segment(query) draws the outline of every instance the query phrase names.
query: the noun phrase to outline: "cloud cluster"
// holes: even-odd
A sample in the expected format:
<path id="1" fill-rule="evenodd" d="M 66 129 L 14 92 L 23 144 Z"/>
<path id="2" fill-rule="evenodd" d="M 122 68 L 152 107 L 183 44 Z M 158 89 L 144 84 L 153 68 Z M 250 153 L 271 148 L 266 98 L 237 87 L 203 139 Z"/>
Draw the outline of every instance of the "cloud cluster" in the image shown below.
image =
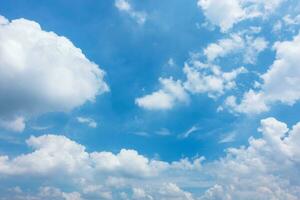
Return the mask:
<path id="1" fill-rule="evenodd" d="M 174 81 L 172 77 L 167 79 L 161 78 L 159 79 L 161 83 L 161 89 L 153 93 L 136 99 L 135 101 L 137 105 L 143 108 L 153 110 L 167 110 L 172 108 L 178 103 L 187 103 L 189 99 L 189 94 L 200 94 L 207 93 L 210 98 L 215 98 L 221 95 L 226 91 L 232 89 L 236 86 L 235 80 L 239 74 L 247 72 L 247 70 L 243 67 L 238 68 L 233 70 L 229 72 L 223 72 L 219 66 L 211 64 L 207 64 L 200 62 L 197 55 L 192 55 L 191 59 L 185 63 L 183 70 L 186 80 L 182 81 L 180 80 Z"/>
<path id="2" fill-rule="evenodd" d="M 108 85 L 103 81 L 104 73 L 95 63 L 88 60 L 79 48 L 76 48 L 69 39 L 51 32 L 44 31 L 37 22 L 24 19 L 20 19 L 9 21 L 2 16 L 0 19 L 0 126 L 15 131 L 22 131 L 25 127 L 24 120 L 32 116 L 49 112 L 65 112 L 82 105 L 88 101 L 93 101 L 98 94 L 108 91 Z"/>
<path id="3" fill-rule="evenodd" d="M 51 135 L 45 135 L 37 137 L 31 136 L 26 143 L 33 148 L 33 152 L 10 158 L 4 155 L 0 157 L 0 183 L 18 177 L 32 177 L 28 180 L 36 179 L 41 181 L 40 185 L 49 184 L 41 187 L 34 193 L 22 188 L 16 187 L 10 197 L 19 196 L 36 196 L 31 199 L 53 199 L 53 195 L 59 199 L 100 199 L 135 199 L 196 200 L 224 200 L 239 199 L 248 200 L 252 199 L 263 200 L 267 199 L 288 200 L 297 200 L 300 194 L 299 168 L 300 164 L 300 122 L 289 129 L 286 124 L 273 118 L 262 119 L 259 130 L 263 136 L 259 138 L 250 137 L 248 146 L 227 149 L 226 156 L 214 161 L 204 162 L 204 157 L 199 157 L 193 160 L 184 159 L 172 162 L 167 162 L 151 159 L 141 155 L 137 151 L 123 149 L 117 154 L 110 152 L 87 152 L 83 146 L 63 136 Z M 63 184 L 73 189 L 68 192 L 62 191 L 58 185 Z M 180 188 L 184 187 L 189 192 Z"/>
<path id="4" fill-rule="evenodd" d="M 139 154 L 134 150 L 122 149 L 119 153 L 115 154 L 111 152 L 87 152 L 84 146 L 75 142 L 64 136 L 52 135 L 43 135 L 38 137 L 32 136 L 26 141 L 27 145 L 33 149 L 33 152 L 10 158 L 4 155 L 0 157 L 0 182 L 4 181 L 12 177 L 27 177 L 48 179 L 48 184 L 62 183 L 76 189 L 76 193 L 71 194 L 78 196 L 92 196 L 101 197 L 105 199 L 116 199 L 122 196 L 120 193 L 129 189 L 136 188 L 141 185 L 140 182 L 147 183 L 152 188 L 149 195 L 144 194 L 141 190 L 134 190 L 133 196 L 154 196 L 156 195 L 165 196 L 165 199 L 173 199 L 170 197 L 186 197 L 180 199 L 191 199 L 191 195 L 183 191 L 173 183 L 167 181 L 173 176 L 164 179 L 166 185 L 161 189 L 160 193 L 155 193 L 157 185 L 156 181 L 170 170 L 173 172 L 188 171 L 196 171 L 201 169 L 201 162 L 204 158 L 197 158 L 191 161 L 184 159 L 171 163 L 150 159 Z M 54 194 L 65 196 L 64 192 L 58 192 Z M 173 190 L 176 194 L 169 194 Z M 111 191 L 115 190 L 115 194 Z"/>
<path id="5" fill-rule="evenodd" d="M 270 67 L 267 72 L 261 75 L 262 83 L 259 90 L 256 91 L 252 89 L 245 93 L 240 103 L 236 103 L 236 97 L 232 96 L 228 97 L 225 103 L 227 107 L 231 109 L 236 112 L 245 113 L 260 113 L 269 110 L 271 105 L 275 103 L 281 103 L 289 105 L 295 104 L 300 98 L 300 71 L 298 65 L 300 61 L 299 55 L 300 49 L 300 33 L 290 41 L 276 42 L 273 47 L 276 52 L 276 59 Z"/>
<path id="6" fill-rule="evenodd" d="M 221 58 L 227 56 L 231 54 L 236 54 L 238 53 L 243 54 L 243 59 L 244 63 L 246 63 L 255 64 L 257 55 L 261 52 L 267 48 L 268 42 L 263 38 L 259 37 L 255 38 L 252 36 L 237 34 L 231 34 L 229 38 L 219 40 L 217 43 L 213 43 L 208 45 L 204 50 L 204 54 L 206 57 L 208 62 L 212 62 L 219 58 Z"/>
<path id="7" fill-rule="evenodd" d="M 273 118 L 267 118 L 262 120 L 260 130 L 262 134 L 262 138 L 255 139 L 250 137 L 248 147 L 236 148 L 231 148 L 227 150 L 227 155 L 218 161 L 205 165 L 205 169 L 215 177 L 215 184 L 199 199 L 208 200 L 216 199 L 220 200 L 241 199 L 245 200 L 252 199 L 263 200 L 268 199 L 287 200 L 297 200 L 300 194 L 300 185 L 299 178 L 300 174 L 298 170 L 300 163 L 299 151 L 300 137 L 300 123 L 297 123 L 290 131 L 286 124 Z"/>
<path id="8" fill-rule="evenodd" d="M 233 26 L 241 21 L 257 17 L 266 17 L 275 10 L 281 3 L 286 0 L 268 0 L 264 1 L 256 0 L 221 0 L 223 1 L 215 0 L 198 0 L 197 6 L 202 9 L 205 16 L 213 25 L 219 26 L 222 32 L 225 32 L 232 28 Z"/>

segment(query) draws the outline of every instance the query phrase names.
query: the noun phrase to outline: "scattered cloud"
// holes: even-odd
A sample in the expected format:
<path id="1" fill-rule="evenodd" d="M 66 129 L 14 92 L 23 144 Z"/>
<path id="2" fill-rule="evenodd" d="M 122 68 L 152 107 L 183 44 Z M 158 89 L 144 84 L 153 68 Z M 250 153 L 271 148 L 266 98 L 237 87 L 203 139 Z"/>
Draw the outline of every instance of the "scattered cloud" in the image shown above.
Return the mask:
<path id="1" fill-rule="evenodd" d="M 5 120 L 0 118 L 0 127 L 10 131 L 17 132 L 22 132 L 25 128 L 26 127 L 25 120 L 23 117 L 16 117 L 15 119 L 11 120 Z"/>
<path id="2" fill-rule="evenodd" d="M 146 22 L 147 16 L 145 12 L 137 11 L 134 9 L 133 8 L 131 4 L 130 4 L 128 0 L 115 0 L 115 5 L 118 10 L 122 12 L 126 13 L 134 20 L 140 25 L 142 25 Z"/>
<path id="3" fill-rule="evenodd" d="M 150 110 L 167 110 L 171 109 L 178 103 L 189 103 L 189 94 L 198 94 L 207 93 L 210 98 L 216 98 L 224 94 L 225 91 L 233 89 L 236 85 L 235 80 L 238 75 L 248 71 L 243 67 L 238 68 L 233 70 L 229 72 L 223 72 L 219 66 L 215 65 L 209 63 L 207 64 L 200 62 L 198 58 L 199 54 L 192 54 L 191 59 L 184 64 L 183 72 L 186 78 L 186 81 L 178 80 L 176 81 L 171 77 L 167 79 L 161 78 L 159 80 L 161 84 L 161 89 L 148 95 L 138 98 L 136 98 L 135 103 L 140 107 Z"/>
<path id="4" fill-rule="evenodd" d="M 236 24 L 244 20 L 260 17 L 265 18 L 276 10 L 282 2 L 286 0 L 269 0 L 265 1 L 255 0 L 225 0 L 221 1 L 215 0 L 198 0 L 197 4 L 202 10 L 206 18 L 214 25 L 219 26 L 222 32 L 226 32 L 230 29 Z"/>
<path id="5" fill-rule="evenodd" d="M 135 102 L 137 105 L 143 108 L 150 110 L 167 110 L 173 108 L 176 103 L 186 103 L 189 101 L 189 97 L 182 85 L 181 81 L 179 80 L 175 81 L 172 77 L 168 78 L 160 78 L 159 80 L 162 88 L 159 90 L 150 94 L 136 99 Z"/>
<path id="6" fill-rule="evenodd" d="M 209 97 L 214 98 L 224 94 L 225 91 L 233 89 L 236 85 L 235 80 L 238 75 L 242 73 L 246 73 L 248 71 L 243 67 L 238 68 L 228 72 L 223 72 L 219 66 L 210 64 L 204 64 L 198 60 L 192 59 L 191 63 L 186 63 L 183 70 L 187 78 L 187 80 L 184 84 L 185 89 L 193 94 L 207 93 Z"/>
<path id="7" fill-rule="evenodd" d="M 171 132 L 167 129 L 165 128 L 163 128 L 155 132 L 157 135 L 163 136 L 167 136 L 171 135 Z"/>
<path id="8" fill-rule="evenodd" d="M 300 61 L 298 54 L 300 50 L 300 33 L 290 41 L 276 42 L 273 47 L 276 52 L 276 59 L 267 71 L 267 72 L 261 75 L 262 83 L 257 91 L 251 89 L 243 95 L 243 97 L 240 103 L 236 103 L 236 97 L 232 96 L 228 97 L 225 103 L 225 105 L 231 109 L 236 112 L 254 114 L 264 112 L 269 110 L 271 105 L 275 103 L 281 103 L 289 105 L 295 104 L 300 98 L 300 71 L 298 67 L 298 64 Z"/>
<path id="9" fill-rule="evenodd" d="M 244 63 L 249 64 L 255 64 L 258 54 L 267 48 L 268 44 L 268 43 L 265 39 L 260 37 L 254 38 L 253 36 L 237 34 L 231 34 L 229 38 L 219 40 L 217 43 L 213 43 L 208 45 L 204 50 L 204 54 L 207 58 L 207 62 L 212 62 L 219 58 L 221 58 L 231 54 L 236 54 L 238 53 L 243 55 L 243 57 Z"/>
<path id="10" fill-rule="evenodd" d="M 97 124 L 98 125 L 96 121 L 94 119 L 85 117 L 78 117 L 76 118 L 79 123 L 85 124 L 91 128 L 97 128 Z"/>
<path id="11" fill-rule="evenodd" d="M 193 126 L 185 132 L 179 135 L 179 138 L 185 139 L 188 138 L 191 134 L 196 132 L 200 130 L 200 128 L 199 127 L 194 125 L 195 126 Z"/>
<path id="12" fill-rule="evenodd" d="M 48 32 L 43 30 L 38 23 L 24 19 L 17 19 L 10 22 L 2 16 L 0 22 L 0 99 L 0 111 L 1 127 L 20 132 L 25 128 L 25 120 L 33 116 L 49 112 L 67 112 L 83 104 L 88 101 L 93 101 L 98 94 L 108 91 L 108 87 L 103 78 L 105 73 L 94 63 L 88 60 L 79 48 L 75 47 L 70 40 L 63 36 L 59 36 L 53 32 Z"/>
<path id="13" fill-rule="evenodd" d="M 229 143 L 235 141 L 236 137 L 237 132 L 236 134 L 236 132 L 232 132 L 227 134 L 222 135 L 220 139 L 219 138 L 219 142 L 220 144 L 225 143 Z"/>

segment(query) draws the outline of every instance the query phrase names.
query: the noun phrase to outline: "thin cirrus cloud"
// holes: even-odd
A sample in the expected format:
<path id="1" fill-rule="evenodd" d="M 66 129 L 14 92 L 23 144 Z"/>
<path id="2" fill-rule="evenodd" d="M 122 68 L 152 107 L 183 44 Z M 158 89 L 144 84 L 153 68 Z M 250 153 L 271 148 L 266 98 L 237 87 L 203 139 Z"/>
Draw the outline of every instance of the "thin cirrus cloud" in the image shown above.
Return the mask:
<path id="1" fill-rule="evenodd" d="M 43 30 L 38 23 L 24 19 L 18 19 L 10 21 L 1 15 L 0 22 L 0 121 L 0 126 L 9 130 L 21 132 L 25 127 L 25 120 L 33 116 L 49 112 L 66 112 L 84 104 L 86 101 L 94 101 L 96 96 L 109 90 L 107 85 L 104 80 L 105 73 L 94 63 L 88 60 L 79 48 L 75 47 L 70 40 L 63 36 L 59 36 L 53 32 L 48 32 Z"/>
<path id="2" fill-rule="evenodd" d="M 115 6 L 118 10 L 127 14 L 135 21 L 136 21 L 137 24 L 142 25 L 146 22 L 147 16 L 145 12 L 135 10 L 132 6 L 128 0 L 115 0 Z"/>

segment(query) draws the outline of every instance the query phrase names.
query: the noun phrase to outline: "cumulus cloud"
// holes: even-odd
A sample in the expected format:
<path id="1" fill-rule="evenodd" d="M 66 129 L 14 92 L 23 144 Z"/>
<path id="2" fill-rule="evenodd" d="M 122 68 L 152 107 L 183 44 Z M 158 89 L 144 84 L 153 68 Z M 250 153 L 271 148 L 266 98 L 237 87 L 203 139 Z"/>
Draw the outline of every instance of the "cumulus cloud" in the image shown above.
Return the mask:
<path id="1" fill-rule="evenodd" d="M 85 124 L 90 127 L 92 128 L 96 128 L 97 127 L 97 123 L 94 119 L 85 117 L 78 117 L 76 118 L 79 123 Z"/>
<path id="2" fill-rule="evenodd" d="M 259 90 L 255 91 L 252 89 L 245 93 L 240 103 L 236 103 L 236 97 L 231 96 L 227 98 L 225 104 L 231 109 L 237 112 L 244 113 L 260 113 L 269 110 L 271 105 L 278 102 L 283 104 L 292 105 L 299 101 L 300 97 L 300 71 L 298 65 L 300 61 L 299 57 L 300 45 L 300 33 L 290 41 L 276 42 L 273 47 L 276 51 L 276 59 L 267 71 L 267 72 L 261 75 L 262 83 Z"/>
<path id="3" fill-rule="evenodd" d="M 235 54 L 239 53 L 243 55 L 243 61 L 246 63 L 255 64 L 257 55 L 261 52 L 267 48 L 268 42 L 263 38 L 259 37 L 255 38 L 251 36 L 245 35 L 235 34 L 231 34 L 229 38 L 219 40 L 217 43 L 213 43 L 208 45 L 204 50 L 204 54 L 206 57 L 208 62 L 212 62 L 219 58 L 221 58 L 231 54 Z"/>
<path id="4" fill-rule="evenodd" d="M 236 24 L 241 21 L 251 18 L 258 17 L 265 17 L 267 16 L 280 6 L 280 5 L 284 0 L 269 0 L 265 1 L 255 0 L 225 0 L 221 1 L 215 0 L 198 0 L 198 5 L 202 10 L 205 16 L 212 24 L 220 27 L 221 31 L 226 32 Z"/>
<path id="5" fill-rule="evenodd" d="M 24 128 L 23 124 L 21 119 L 49 112 L 66 112 L 71 110 L 76 107 L 83 105 L 86 101 L 93 101 L 98 94 L 108 91 L 108 85 L 103 81 L 104 73 L 95 63 L 88 60 L 79 48 L 75 47 L 70 40 L 63 36 L 59 36 L 53 32 L 48 32 L 43 30 L 38 23 L 24 19 L 17 19 L 10 22 L 2 16 L 0 19 L 0 116 L 1 121 L 6 123 L 1 123 L 2 127 L 18 131 Z M 13 126 L 19 128 L 10 128 Z"/>
<path id="6" fill-rule="evenodd" d="M 186 63 L 183 70 L 187 78 L 186 82 L 184 84 L 185 89 L 194 94 L 207 93 L 210 98 L 215 98 L 221 95 L 226 91 L 232 89 L 236 86 L 235 79 L 240 74 L 248 71 L 243 67 L 238 68 L 233 70 L 229 72 L 223 72 L 219 66 L 208 64 L 204 64 L 197 60 L 193 60 L 191 63 Z"/>
<path id="7" fill-rule="evenodd" d="M 173 108 L 176 103 L 186 103 L 189 101 L 189 97 L 184 88 L 180 80 L 175 81 L 172 77 L 168 78 L 160 78 L 159 80 L 162 88 L 159 90 L 150 94 L 136 99 L 135 101 L 137 105 L 146 109 L 153 110 L 167 110 Z"/>
<path id="8" fill-rule="evenodd" d="M 127 14 L 134 20 L 139 24 L 141 25 L 145 23 L 146 21 L 147 16 L 145 12 L 137 11 L 134 9 L 133 8 L 129 1 L 125 0 L 115 0 L 115 6 L 118 10 Z"/>
<path id="9" fill-rule="evenodd" d="M 51 135 L 45 135 L 37 137 L 33 136 L 27 140 L 27 144 L 33 148 L 33 152 L 17 156 L 13 158 L 4 155 L 0 157 L 0 181 L 13 180 L 18 177 L 30 177 L 30 179 L 44 180 L 40 184 L 46 183 L 50 186 L 39 190 L 34 195 L 49 194 L 66 195 L 80 198 L 91 197 L 106 199 L 141 199 L 190 200 L 194 199 L 209 200 L 252 199 L 263 200 L 267 199 L 290 200 L 297 200 L 300 194 L 299 168 L 300 164 L 300 121 L 289 130 L 288 125 L 273 118 L 262 119 L 259 130 L 263 136 L 257 138 L 249 137 L 249 145 L 236 148 L 230 148 L 226 150 L 226 155 L 217 160 L 204 162 L 204 157 L 199 157 L 193 160 L 185 159 L 168 163 L 163 161 L 150 159 L 141 155 L 137 151 L 123 149 L 119 153 L 105 152 L 87 152 L 83 146 L 63 136 Z M 73 188 L 73 192 L 67 193 L 55 188 L 59 188 L 58 182 Z M 7 198 L 19 195 L 32 194 L 29 192 L 23 192 L 23 188 L 18 187 L 17 191 Z M 200 194 L 194 191 L 205 191 Z"/>
<path id="10" fill-rule="evenodd" d="M 35 194 L 29 194 L 25 191 L 23 191 L 20 187 L 16 187 L 11 189 L 10 190 L 12 194 L 8 194 L 11 195 L 6 197 L 4 193 L 1 199 L 5 199 L 4 200 L 12 198 L 16 200 L 23 200 L 24 198 L 28 200 L 41 200 L 39 199 L 48 200 L 83 200 L 81 197 L 80 193 L 76 192 L 64 192 L 62 191 L 58 188 L 48 186 L 39 187 Z"/>
<path id="11" fill-rule="evenodd" d="M 64 136 L 52 135 L 43 135 L 38 137 L 32 136 L 25 142 L 34 150 L 30 153 L 24 154 L 11 158 L 4 155 L 0 157 L 0 177 L 5 180 L 10 177 L 30 177 L 33 179 L 38 177 L 47 179 L 47 185 L 58 187 L 54 184 L 59 182 L 74 188 L 78 197 L 91 195 L 100 196 L 105 199 L 117 199 L 116 193 L 112 193 L 113 190 L 120 191 L 125 191 L 130 188 L 139 188 L 142 182 L 149 182 L 149 188 L 134 189 L 135 197 L 143 195 L 146 199 L 156 195 L 168 195 L 165 193 L 161 194 L 157 192 L 157 184 L 161 176 L 165 176 L 163 183 L 171 179 L 168 170 L 174 172 L 187 171 L 185 172 L 201 170 L 201 163 L 204 158 L 196 158 L 193 160 L 184 159 L 170 163 L 162 161 L 150 159 L 141 155 L 135 150 L 122 149 L 119 153 L 115 154 L 111 152 L 87 152 L 84 146 L 75 142 Z M 188 195 L 174 186 L 179 195 L 188 197 L 183 199 L 190 199 Z M 60 192 L 56 194 L 64 194 Z M 142 190 L 145 190 L 143 194 Z"/>
<path id="12" fill-rule="evenodd" d="M 216 199 L 220 200 L 239 199 L 247 200 L 254 199 L 260 200 L 273 199 L 283 200 L 285 199 L 294 200 L 298 199 L 300 192 L 299 171 L 297 170 L 299 166 L 299 147 L 300 125 L 298 122 L 290 131 L 286 124 L 273 118 L 268 118 L 261 120 L 260 130 L 262 134 L 262 138 L 255 139 L 250 137 L 248 147 L 234 148 L 227 149 L 227 156 L 215 162 L 206 165 L 206 169 L 215 177 L 215 185 L 208 189 L 200 199 L 211 200 Z"/>
<path id="13" fill-rule="evenodd" d="M 185 81 L 179 80 L 175 81 L 172 77 L 167 79 L 161 78 L 159 79 L 161 84 L 161 89 L 153 93 L 136 99 L 135 101 L 137 105 L 143 108 L 150 110 L 167 110 L 172 108 L 178 103 L 189 103 L 189 94 L 200 94 L 207 93 L 209 97 L 213 98 L 217 98 L 225 93 L 225 91 L 233 89 L 236 85 L 235 80 L 239 74 L 248 72 L 244 67 L 237 68 L 229 72 L 223 72 L 219 66 L 215 65 L 209 63 L 207 64 L 200 62 L 197 54 L 191 56 L 191 59 L 185 63 L 183 70 L 186 79 Z"/>

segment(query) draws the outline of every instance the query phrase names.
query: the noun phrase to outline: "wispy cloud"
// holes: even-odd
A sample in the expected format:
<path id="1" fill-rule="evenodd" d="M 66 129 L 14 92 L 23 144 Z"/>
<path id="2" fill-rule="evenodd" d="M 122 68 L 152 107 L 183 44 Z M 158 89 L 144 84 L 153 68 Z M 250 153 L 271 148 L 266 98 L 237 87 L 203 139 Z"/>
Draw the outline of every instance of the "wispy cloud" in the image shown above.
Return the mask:
<path id="1" fill-rule="evenodd" d="M 147 16 L 145 12 L 137 11 L 134 9 L 133 8 L 129 2 L 130 1 L 124 0 L 115 0 L 115 6 L 118 10 L 123 12 L 127 14 L 134 20 L 138 23 L 138 24 L 143 25 L 146 21 Z"/>
<path id="2" fill-rule="evenodd" d="M 181 139 L 184 139 L 190 137 L 191 134 L 196 132 L 201 129 L 199 128 L 201 127 L 199 127 L 195 125 L 193 126 L 185 132 L 179 135 L 180 140 Z"/>
<path id="3" fill-rule="evenodd" d="M 155 132 L 157 135 L 163 136 L 167 136 L 171 135 L 171 132 L 167 129 L 165 128 L 163 128 Z"/>
<path id="4" fill-rule="evenodd" d="M 77 121 L 80 123 L 85 124 L 90 127 L 92 128 L 96 128 L 98 124 L 97 123 L 94 119 L 90 118 L 82 117 L 77 117 Z"/>
<path id="5" fill-rule="evenodd" d="M 222 144 L 220 143 L 229 143 L 235 141 L 236 137 L 236 132 L 231 132 L 227 134 L 221 136 L 218 142 L 218 143 Z"/>

